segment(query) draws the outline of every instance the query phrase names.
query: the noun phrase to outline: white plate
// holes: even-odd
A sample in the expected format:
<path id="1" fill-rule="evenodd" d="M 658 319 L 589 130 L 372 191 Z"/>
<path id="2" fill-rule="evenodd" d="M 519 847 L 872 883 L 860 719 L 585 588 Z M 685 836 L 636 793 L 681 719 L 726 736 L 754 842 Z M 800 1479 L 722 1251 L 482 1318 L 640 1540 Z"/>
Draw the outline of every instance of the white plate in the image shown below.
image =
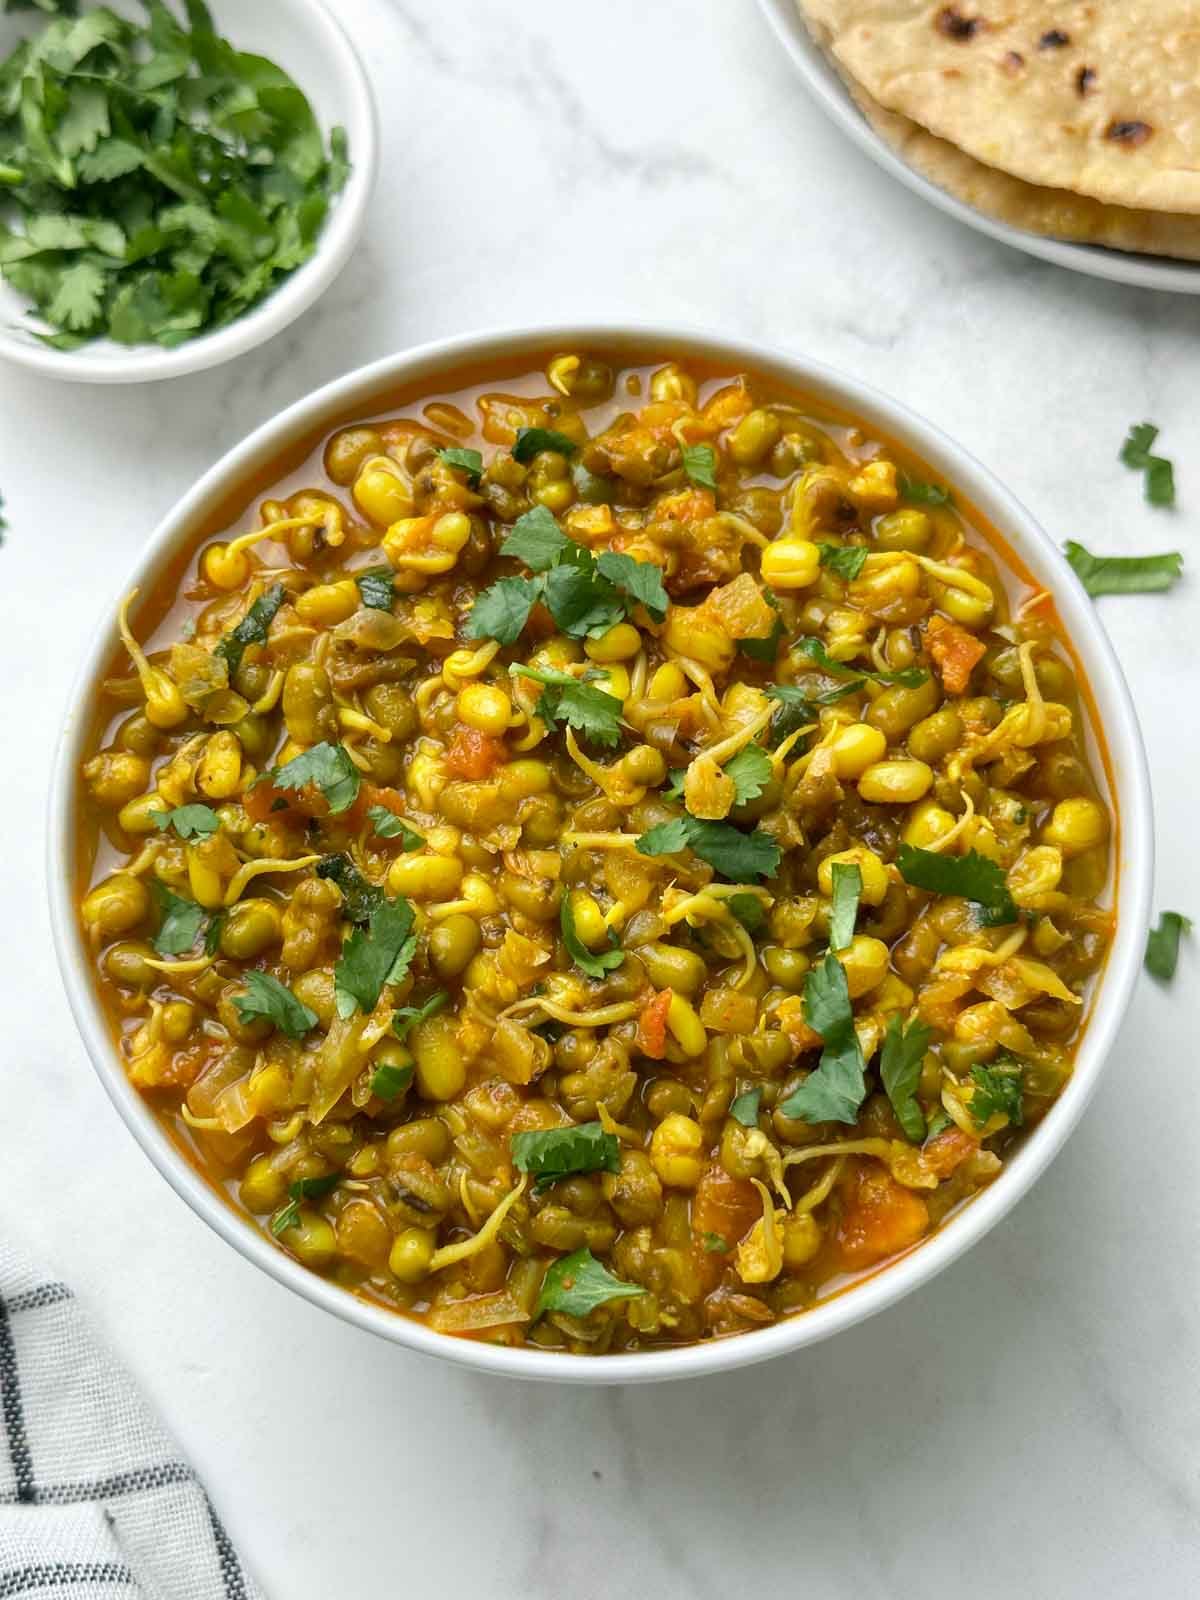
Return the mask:
<path id="1" fill-rule="evenodd" d="M 1016 228 L 988 216 L 951 195 L 910 168 L 873 129 L 856 106 L 847 89 L 808 32 L 795 0 L 759 0 L 760 8 L 794 62 L 807 88 L 826 113 L 883 169 L 919 195 L 957 220 L 1010 246 L 1063 267 L 1116 282 L 1179 293 L 1200 294 L 1200 265 L 1095 246 L 1059 241 Z"/>
<path id="2" fill-rule="evenodd" d="M 59 352 L 41 343 L 29 329 L 40 326 L 27 299 L 0 280 L 0 356 L 48 376 L 77 382 L 118 383 L 153 381 L 212 367 L 245 352 L 284 329 L 330 286 L 348 260 L 363 230 L 378 162 L 377 122 L 371 88 L 360 60 L 340 24 L 320 0 L 275 0 L 258 5 L 241 0 L 208 0 L 216 29 L 240 50 L 268 57 L 289 73 L 308 98 L 324 135 L 336 124 L 346 128 L 351 171 L 343 190 L 333 201 L 312 256 L 257 305 L 228 326 L 168 350 L 153 344 L 128 346 L 99 338 L 71 352 Z M 36 9 L 0 16 L 0 59 L 49 19 Z M 131 0 L 108 0 L 114 9 L 131 18 L 145 15 Z M 182 17 L 181 0 L 167 0 L 175 17 Z"/>

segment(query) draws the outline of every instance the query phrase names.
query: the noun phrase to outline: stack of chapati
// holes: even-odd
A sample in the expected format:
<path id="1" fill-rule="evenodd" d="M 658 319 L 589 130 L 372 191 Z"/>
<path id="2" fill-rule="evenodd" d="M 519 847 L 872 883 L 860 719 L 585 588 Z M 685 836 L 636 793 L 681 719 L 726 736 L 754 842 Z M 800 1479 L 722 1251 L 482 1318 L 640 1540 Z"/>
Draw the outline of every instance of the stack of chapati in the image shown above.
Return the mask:
<path id="1" fill-rule="evenodd" d="M 1052 237 L 1200 261 L 1200 0 L 961 0 L 956 6 L 922 0 L 797 0 L 811 31 L 833 60 L 868 120 L 914 169 L 955 196 L 1005 223 Z"/>

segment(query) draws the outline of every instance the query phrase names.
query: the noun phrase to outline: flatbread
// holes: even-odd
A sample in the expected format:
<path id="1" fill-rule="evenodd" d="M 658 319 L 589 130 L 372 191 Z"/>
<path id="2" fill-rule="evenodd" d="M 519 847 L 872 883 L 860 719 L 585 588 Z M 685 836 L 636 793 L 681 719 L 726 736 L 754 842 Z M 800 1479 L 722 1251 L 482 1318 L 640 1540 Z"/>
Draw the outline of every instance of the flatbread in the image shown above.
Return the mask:
<path id="1" fill-rule="evenodd" d="M 1110 205 L 1069 191 L 1031 184 L 982 163 L 903 116 L 887 111 L 847 78 L 847 87 L 870 124 L 910 167 L 939 187 L 991 218 L 1043 236 L 1128 251 L 1200 262 L 1200 217 Z"/>
<path id="2" fill-rule="evenodd" d="M 801 9 L 838 62 L 884 109 L 907 117 L 981 162 L 1032 184 L 1079 193 L 1129 208 L 1200 215 L 1200 0 L 955 0 L 800 0 Z"/>

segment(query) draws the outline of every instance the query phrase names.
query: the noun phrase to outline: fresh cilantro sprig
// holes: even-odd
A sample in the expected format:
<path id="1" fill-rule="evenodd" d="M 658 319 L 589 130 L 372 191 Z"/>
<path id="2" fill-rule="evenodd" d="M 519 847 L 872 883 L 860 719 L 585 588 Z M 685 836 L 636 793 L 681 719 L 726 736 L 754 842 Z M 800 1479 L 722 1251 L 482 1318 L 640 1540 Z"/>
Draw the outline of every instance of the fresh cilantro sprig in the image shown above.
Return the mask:
<path id="1" fill-rule="evenodd" d="M 827 543 L 819 543 L 820 565 L 848 582 L 857 579 L 870 552 L 866 546 L 837 546 Z"/>
<path id="2" fill-rule="evenodd" d="M 783 1115 L 810 1123 L 833 1121 L 853 1124 L 866 1093 L 865 1064 L 854 1026 L 854 1019 L 844 968 L 831 950 L 820 964 L 811 969 L 805 979 L 804 1004 L 805 1021 L 822 1037 L 823 1049 L 816 1070 L 779 1105 Z"/>
<path id="3" fill-rule="evenodd" d="M 762 1094 L 762 1087 L 755 1087 L 736 1096 L 730 1104 L 729 1113 L 740 1124 L 749 1128 L 757 1127 Z"/>
<path id="4" fill-rule="evenodd" d="M 277 1238 L 298 1223 L 300 1205 L 304 1200 L 321 1198 L 331 1192 L 339 1180 L 341 1174 L 335 1172 L 324 1176 L 295 1180 L 289 1186 L 290 1203 L 277 1213 L 270 1225 L 270 1232 Z"/>
<path id="5" fill-rule="evenodd" d="M 623 1282 L 610 1273 L 593 1256 L 588 1248 L 584 1247 L 552 1263 L 545 1275 L 534 1313 L 535 1320 L 549 1310 L 576 1317 L 584 1317 L 599 1306 L 614 1300 L 632 1298 L 647 1293 L 643 1287 Z"/>
<path id="6" fill-rule="evenodd" d="M 693 485 L 713 491 L 717 489 L 716 472 L 716 455 L 712 446 L 704 443 L 681 446 L 682 465 L 686 476 Z"/>
<path id="7" fill-rule="evenodd" d="M 1113 594 L 1148 593 L 1162 592 L 1171 588 L 1182 576 L 1183 556 L 1179 551 L 1138 557 L 1096 556 L 1075 540 L 1069 540 L 1063 545 L 1068 561 L 1090 596 L 1095 597 Z"/>
<path id="8" fill-rule="evenodd" d="M 342 893 L 342 910 L 346 920 L 359 925 L 367 925 L 373 913 L 384 898 L 383 889 L 370 883 L 356 867 L 347 853 L 329 854 L 317 863 L 315 870 L 317 877 L 334 882 Z"/>
<path id="9" fill-rule="evenodd" d="M 769 684 L 765 689 L 766 696 L 778 704 L 771 724 L 771 731 L 776 740 L 780 742 L 798 729 L 817 720 L 819 708 L 858 693 L 863 688 L 863 679 L 857 679 L 848 683 L 840 684 L 824 689 L 815 689 L 794 684 Z"/>
<path id="10" fill-rule="evenodd" d="M 154 949 L 163 957 L 184 956 L 193 949 L 209 914 L 197 902 L 176 894 L 157 879 L 150 878 L 150 888 L 161 914 L 159 928 L 153 940 Z"/>
<path id="11" fill-rule="evenodd" d="M 394 603 L 394 588 L 395 572 L 393 568 L 381 565 L 361 571 L 354 575 L 364 607 L 390 612 Z"/>
<path id="12" fill-rule="evenodd" d="M 911 688 L 918 687 L 929 678 L 928 670 L 917 667 L 910 667 L 892 671 L 875 671 L 839 661 L 831 657 L 822 641 L 814 636 L 806 636 L 798 639 L 792 647 L 795 653 L 805 656 L 834 676 L 850 676 L 857 680 L 857 685 L 868 682 L 886 686 L 896 685 Z"/>
<path id="13" fill-rule="evenodd" d="M 746 746 L 727 762 L 722 770 L 735 784 L 735 808 L 761 796 L 773 776 L 773 767 L 769 754 L 754 742 Z"/>
<path id="14" fill-rule="evenodd" d="M 202 0 L 187 0 L 187 23 L 178 22 L 164 3 L 151 5 L 147 22 L 130 22 L 101 6 L 72 21 L 67 7 L 0 66 L 0 181 L 17 225 L 0 235 L 0 271 L 53 331 L 38 336 L 57 349 L 72 349 L 102 335 L 124 344 L 155 343 L 168 348 L 240 318 L 313 254 L 332 199 L 348 173 L 344 131 L 334 128 L 327 145 L 304 93 L 281 68 L 220 38 Z M 37 0 L 42 11 L 60 9 L 47 0 Z"/>
<path id="15" fill-rule="evenodd" d="M 465 472 L 469 488 L 475 489 L 479 487 L 484 467 L 482 453 L 476 449 L 459 447 L 448 447 L 437 450 L 438 456 L 447 467 Z"/>
<path id="16" fill-rule="evenodd" d="M 230 680 L 236 675 L 245 650 L 250 644 L 266 644 L 270 624 L 287 597 L 287 592 L 282 584 L 276 583 L 268 588 L 251 606 L 241 620 L 215 647 L 213 653 L 227 661 Z"/>
<path id="17" fill-rule="evenodd" d="M 420 1006 L 404 1006 L 394 1009 L 392 1021 L 392 1031 L 397 1039 L 404 1040 L 415 1025 L 441 1012 L 449 1002 L 450 996 L 445 990 L 434 991 Z"/>
<path id="18" fill-rule="evenodd" d="M 523 464 L 528 463 L 539 453 L 547 451 L 554 452 L 568 458 L 575 454 L 579 448 L 577 443 L 562 433 L 555 430 L 539 427 L 522 427 L 517 430 L 516 439 L 511 452 L 514 459 Z"/>
<path id="19" fill-rule="evenodd" d="M 909 884 L 939 895 L 963 897 L 978 906 L 982 923 L 988 926 L 1009 924 L 1017 920 L 1018 912 L 1008 888 L 1004 871 L 997 863 L 973 850 L 961 857 L 947 856 L 902 843 L 896 861 L 902 877 Z"/>
<path id="20" fill-rule="evenodd" d="M 898 485 L 901 496 L 916 504 L 927 505 L 938 507 L 952 503 L 952 493 L 942 485 L 913 478 L 902 471 L 898 477 Z"/>
<path id="21" fill-rule="evenodd" d="M 847 948 L 852 941 L 863 882 L 861 868 L 855 863 L 835 862 L 831 865 L 832 896 L 829 938 L 830 948 L 836 952 Z"/>
<path id="22" fill-rule="evenodd" d="M 925 1139 L 927 1131 L 925 1119 L 916 1095 L 925 1056 L 933 1031 L 919 1021 L 913 1021 L 906 1030 L 899 1014 L 895 1012 L 889 1020 L 880 1060 L 880 1076 L 882 1084 L 904 1133 L 914 1143 L 920 1143 Z"/>
<path id="23" fill-rule="evenodd" d="M 390 1063 L 381 1063 L 375 1068 L 370 1081 L 371 1092 L 386 1103 L 395 1100 L 413 1081 L 415 1070 L 412 1064 L 397 1065 Z"/>
<path id="24" fill-rule="evenodd" d="M 186 840 L 196 837 L 210 836 L 220 828 L 220 821 L 213 809 L 202 803 L 187 804 L 153 816 L 154 826 L 160 831 L 173 830 L 180 839 Z"/>
<path id="25" fill-rule="evenodd" d="M 774 877 L 781 859 L 780 847 L 770 835 L 760 830 L 747 833 L 728 823 L 702 820 L 687 815 L 657 825 L 637 838 L 636 851 L 647 856 L 674 854 L 688 847 L 723 876 L 734 882 L 754 881 L 761 877 Z"/>
<path id="26" fill-rule="evenodd" d="M 615 1173 L 620 1165 L 620 1148 L 617 1136 L 606 1132 L 598 1121 L 567 1127 L 516 1133 L 511 1139 L 513 1163 L 517 1170 L 535 1176 L 533 1194 L 539 1194 L 556 1182 L 568 1176 L 599 1171 Z"/>
<path id="27" fill-rule="evenodd" d="M 738 640 L 739 649 L 750 659 L 761 663 L 772 664 L 776 661 L 780 645 L 786 632 L 782 616 L 779 615 L 779 600 L 771 589 L 764 588 L 762 592 L 764 600 L 775 610 L 776 614 L 771 630 L 766 638 L 743 638 Z"/>
<path id="28" fill-rule="evenodd" d="M 376 836 L 385 839 L 399 839 L 404 850 L 410 850 L 418 848 L 425 842 L 423 837 L 414 831 L 404 819 L 380 803 L 369 808 L 367 815 Z"/>
<path id="29" fill-rule="evenodd" d="M 293 1039 L 299 1040 L 317 1024 L 319 1018 L 311 1009 L 298 1000 L 291 990 L 270 974 L 251 969 L 244 974 L 245 993 L 234 997 L 233 1003 L 242 1022 L 250 1023 L 261 1018 L 269 1019 L 279 1031 Z"/>
<path id="30" fill-rule="evenodd" d="M 608 931 L 608 948 L 600 952 L 592 952 L 578 935 L 569 891 L 563 894 L 560 912 L 560 925 L 565 949 L 576 966 L 588 976 L 594 979 L 602 978 L 605 973 L 621 965 L 625 958 L 616 935 Z"/>
<path id="31" fill-rule="evenodd" d="M 1144 473 L 1144 493 L 1146 501 L 1154 506 L 1169 507 L 1175 504 L 1175 490 L 1172 461 L 1151 452 L 1160 430 L 1151 422 L 1132 425 L 1121 448 L 1119 459 L 1127 466 Z"/>
<path id="32" fill-rule="evenodd" d="M 542 684 L 544 688 L 534 712 L 553 729 L 561 721 L 593 741 L 610 749 L 620 742 L 623 702 L 588 682 L 556 669 L 535 668 L 524 664 L 512 664 L 509 669 L 510 675 L 526 677 Z"/>
<path id="33" fill-rule="evenodd" d="M 971 1116 L 978 1127 L 983 1127 L 993 1115 L 1004 1114 L 1012 1126 L 1020 1126 L 1023 1121 L 1023 1065 L 1014 1056 L 999 1056 L 991 1066 L 979 1065 L 973 1067 L 970 1074 L 973 1091 L 970 1101 Z"/>
<path id="34" fill-rule="evenodd" d="M 1158 926 L 1149 930 L 1144 959 L 1146 969 L 1154 976 L 1164 982 L 1170 982 L 1176 973 L 1181 937 L 1192 930 L 1192 921 L 1182 914 L 1174 911 L 1165 911 L 1160 914 Z"/>
<path id="35" fill-rule="evenodd" d="M 288 791 L 312 785 L 318 789 L 327 801 L 331 815 L 337 815 L 349 809 L 357 799 L 362 777 L 343 745 L 322 742 L 309 748 L 280 767 L 272 769 L 264 776 L 278 790 Z"/>
<path id="36" fill-rule="evenodd" d="M 416 913 L 406 899 L 398 897 L 393 900 L 384 900 L 372 911 L 368 928 L 356 928 L 343 945 L 341 956 L 334 968 L 335 1000 L 338 1015 L 344 1019 L 352 1015 L 357 1008 L 368 1014 L 374 1009 L 385 983 L 398 983 L 404 978 L 416 948 L 416 935 L 412 932 Z"/>

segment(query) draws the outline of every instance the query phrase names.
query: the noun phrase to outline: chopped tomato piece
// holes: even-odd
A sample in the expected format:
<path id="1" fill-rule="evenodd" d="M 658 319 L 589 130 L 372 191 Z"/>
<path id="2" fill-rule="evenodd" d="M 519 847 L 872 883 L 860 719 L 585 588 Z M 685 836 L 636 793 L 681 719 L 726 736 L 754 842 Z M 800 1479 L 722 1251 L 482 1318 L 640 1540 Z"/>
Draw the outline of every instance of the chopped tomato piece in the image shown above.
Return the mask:
<path id="1" fill-rule="evenodd" d="M 946 691 L 951 694 L 960 695 L 966 693 L 972 671 L 985 654 L 985 645 L 961 626 L 935 613 L 929 618 L 925 631 L 926 647 L 940 674 Z"/>
<path id="2" fill-rule="evenodd" d="M 692 1208 L 693 1229 L 702 1241 L 705 1235 L 717 1235 L 731 1249 L 739 1242 L 762 1215 L 762 1205 L 753 1184 L 747 1180 L 732 1177 L 716 1158 L 709 1163 L 696 1188 Z"/>
<path id="3" fill-rule="evenodd" d="M 944 1129 L 926 1144 L 921 1153 L 922 1164 L 940 1179 L 948 1178 L 962 1162 L 979 1149 L 979 1141 L 955 1126 Z"/>
<path id="4" fill-rule="evenodd" d="M 458 777 L 469 780 L 488 778 L 505 759 L 505 747 L 502 741 L 473 728 L 458 726 L 453 733 L 445 760 L 446 768 Z"/>
<path id="5" fill-rule="evenodd" d="M 710 490 L 694 488 L 663 497 L 656 508 L 656 516 L 661 519 L 668 519 L 684 523 L 696 522 L 713 517 L 716 511 L 715 497 Z"/>
<path id="6" fill-rule="evenodd" d="M 665 1056 L 667 1016 L 674 992 L 668 987 L 657 994 L 642 1013 L 638 1023 L 637 1044 L 639 1050 L 652 1059 L 659 1060 Z"/>
<path id="7" fill-rule="evenodd" d="M 251 821 L 280 820 L 284 821 L 327 815 L 328 803 L 315 785 L 307 785 L 301 788 L 284 790 L 277 789 L 268 779 L 251 785 L 241 803 Z"/>
<path id="8" fill-rule="evenodd" d="M 895 1181 L 881 1164 L 871 1161 L 858 1166 L 850 1178 L 845 1192 L 845 1208 L 837 1229 L 836 1246 L 840 1263 L 845 1270 L 859 1270 L 870 1266 L 910 1246 L 925 1233 L 929 1224 L 928 1208 L 924 1200 Z"/>

